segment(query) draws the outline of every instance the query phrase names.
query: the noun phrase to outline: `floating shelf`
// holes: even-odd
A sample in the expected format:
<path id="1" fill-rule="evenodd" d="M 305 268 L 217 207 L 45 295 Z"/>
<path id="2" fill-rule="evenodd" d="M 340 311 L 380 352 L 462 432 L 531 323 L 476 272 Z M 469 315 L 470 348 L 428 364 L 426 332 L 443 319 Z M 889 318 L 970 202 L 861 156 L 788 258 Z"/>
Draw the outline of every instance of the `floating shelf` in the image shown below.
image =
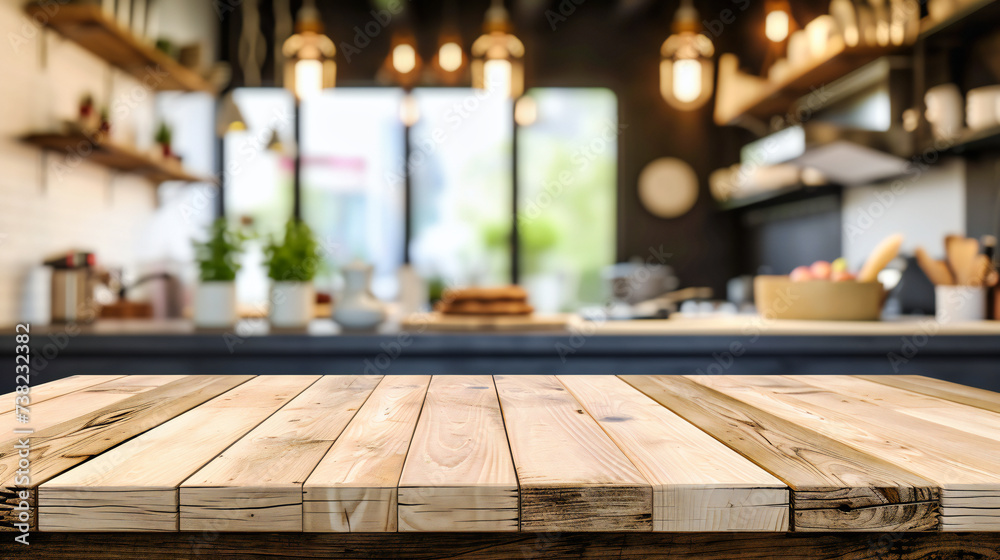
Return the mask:
<path id="1" fill-rule="evenodd" d="M 78 154 L 85 160 L 113 169 L 143 176 L 157 184 L 166 181 L 205 182 L 214 182 L 214 179 L 198 176 L 183 169 L 179 162 L 164 159 L 158 160 L 131 147 L 109 142 L 97 142 L 81 134 L 33 134 L 21 138 L 25 142 L 52 151 L 64 154 Z"/>
<path id="2" fill-rule="evenodd" d="M 104 13 L 99 5 L 79 4 L 60 5 L 54 9 L 49 6 L 44 7 L 37 4 L 29 4 L 25 9 L 29 15 L 109 63 L 132 75 L 154 89 L 160 91 L 178 90 L 191 92 L 198 91 L 216 93 L 211 84 L 196 72 L 184 66 L 166 54 L 145 43 L 137 36 Z"/>
<path id="3" fill-rule="evenodd" d="M 833 48 L 823 60 L 816 61 L 810 67 L 795 69 L 785 80 L 773 81 L 739 71 L 737 56 L 728 53 L 720 57 L 718 92 L 714 117 L 718 125 L 733 125 L 748 117 L 763 119 L 787 111 L 795 101 L 814 90 L 847 74 L 882 56 L 905 51 L 906 47 L 846 47 L 841 44 L 838 48 Z M 1000 0 L 978 0 L 961 7 L 948 18 L 938 21 L 925 18 L 921 21 L 919 40 L 939 39 L 950 36 L 962 42 L 985 31 L 995 30 L 1000 20 Z"/>
<path id="4" fill-rule="evenodd" d="M 738 60 L 735 55 L 727 54 L 720 58 L 719 79 L 719 92 L 715 112 L 715 122 L 720 125 L 732 125 L 745 117 L 764 118 L 787 111 L 794 102 L 806 94 L 851 72 L 878 58 L 894 51 L 893 47 L 842 47 L 829 51 L 825 58 L 808 67 L 795 69 L 784 80 L 774 81 L 744 73 L 738 69 Z M 729 96 L 725 96 L 724 90 L 733 91 Z"/>

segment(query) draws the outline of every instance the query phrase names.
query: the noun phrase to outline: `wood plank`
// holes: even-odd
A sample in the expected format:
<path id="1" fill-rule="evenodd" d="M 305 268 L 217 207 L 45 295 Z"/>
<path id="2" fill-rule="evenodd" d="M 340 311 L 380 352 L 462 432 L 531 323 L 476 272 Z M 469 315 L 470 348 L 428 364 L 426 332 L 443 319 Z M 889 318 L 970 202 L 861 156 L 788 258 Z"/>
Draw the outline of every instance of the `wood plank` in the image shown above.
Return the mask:
<path id="1" fill-rule="evenodd" d="M 0 448 L 0 496 L 5 507 L 0 507 L 0 531 L 14 531 L 16 508 L 21 502 L 17 493 L 27 491 L 32 528 L 37 527 L 37 486 L 65 471 L 105 451 L 249 380 L 253 376 L 187 376 L 165 386 L 133 396 L 112 405 L 35 433 L 30 438 L 30 480 L 25 484 L 21 484 L 16 473 L 19 457 L 10 447 Z"/>
<path id="2" fill-rule="evenodd" d="M 60 379 L 37 385 L 31 386 L 29 395 L 30 399 L 29 406 L 36 405 L 47 400 L 84 389 L 92 386 L 123 377 L 123 375 L 78 375 Z M 15 410 L 15 398 L 18 393 L 11 392 L 0 396 L 0 414 Z"/>
<path id="3" fill-rule="evenodd" d="M 15 419 L 16 412 L 0 413 L 0 425 L 23 427 L 33 429 L 37 432 L 124 400 L 134 395 L 143 393 L 179 380 L 185 376 L 136 375 L 120 377 L 107 382 L 47 400 L 36 405 L 30 406 L 30 424 L 19 424 Z M 4 434 L 0 439 L 0 448 L 13 444 L 19 436 Z"/>
<path id="4" fill-rule="evenodd" d="M 821 560 L 994 560 L 1000 557 L 1000 533 L 896 533 L 882 534 L 850 533 L 795 534 L 757 533 L 500 533 L 330 533 L 290 535 L 286 533 L 222 533 L 194 539 L 190 533 L 122 533 L 95 535 L 94 540 L 84 539 L 77 533 L 41 533 L 31 535 L 31 559 L 36 560 L 116 560 L 140 558 L 144 560 L 172 560 L 195 557 L 250 560 L 314 560 L 320 558 L 351 560 L 391 559 L 398 560 L 505 560 L 527 558 L 587 560 L 773 560 L 777 558 Z M 19 551 L 22 545 L 0 543 L 0 550 Z"/>
<path id="5" fill-rule="evenodd" d="M 990 391 L 976 388 L 928 377 L 905 375 L 900 376 L 858 375 L 856 377 L 902 389 L 967 405 L 991 411 L 1000 414 L 1000 394 Z"/>
<path id="6" fill-rule="evenodd" d="M 185 481 L 179 488 L 180 530 L 243 531 L 302 531 L 302 485 L 380 381 L 381 376 L 325 376 L 307 389 Z"/>
<path id="7" fill-rule="evenodd" d="M 173 90 L 215 92 L 213 86 L 194 70 L 185 67 L 169 56 L 143 41 L 113 18 L 104 13 L 100 5 L 62 3 L 55 7 L 47 2 L 28 4 L 25 9 L 37 22 L 50 27 L 107 62 L 131 74 L 146 87 L 159 91 Z"/>
<path id="8" fill-rule="evenodd" d="M 885 407 L 910 416 L 995 440 L 1000 440 L 1000 414 L 950 401 L 905 390 L 851 376 L 833 375 L 823 375 L 801 376 L 786 376 L 794 380 Z"/>
<path id="9" fill-rule="evenodd" d="M 319 376 L 278 375 L 258 377 L 142 434 L 39 486 L 39 529 L 45 531 L 177 531 L 178 527 L 177 487 L 187 478 L 317 380 Z"/>
<path id="10" fill-rule="evenodd" d="M 491 376 L 461 376 L 445 375 L 432 378 L 404 465 L 398 488 L 398 531 L 517 531 L 519 527 L 518 481 L 514 469 L 495 386 Z"/>
<path id="11" fill-rule="evenodd" d="M 384 378 L 304 484 L 303 491 L 303 530 L 313 532 L 395 532 L 397 525 L 397 488 L 406 455 L 430 380 L 430 376 L 389 376 Z"/>
<path id="12" fill-rule="evenodd" d="M 881 458 L 863 453 L 850 446 L 682 377 L 676 376 L 620 376 L 627 382 L 782 480 L 791 490 L 792 526 L 795 531 L 916 531 L 937 529 L 940 492 L 936 485 Z"/>
<path id="13" fill-rule="evenodd" d="M 494 376 L 520 487 L 522 531 L 650 531 L 652 527 L 652 486 L 554 376 L 515 375 L 511 376 Z"/>
<path id="14" fill-rule="evenodd" d="M 941 529 L 951 531 L 1000 531 L 1000 469 L 1000 442 L 984 438 L 898 413 L 892 410 L 780 376 L 693 376 L 697 382 L 848 444 L 861 451 L 880 457 L 931 481 L 941 488 Z"/>
<path id="15" fill-rule="evenodd" d="M 653 531 L 787 531 L 789 527 L 789 489 L 784 483 L 615 376 L 580 375 L 576 376 L 559 376 L 559 380 L 604 430 L 653 486 Z"/>

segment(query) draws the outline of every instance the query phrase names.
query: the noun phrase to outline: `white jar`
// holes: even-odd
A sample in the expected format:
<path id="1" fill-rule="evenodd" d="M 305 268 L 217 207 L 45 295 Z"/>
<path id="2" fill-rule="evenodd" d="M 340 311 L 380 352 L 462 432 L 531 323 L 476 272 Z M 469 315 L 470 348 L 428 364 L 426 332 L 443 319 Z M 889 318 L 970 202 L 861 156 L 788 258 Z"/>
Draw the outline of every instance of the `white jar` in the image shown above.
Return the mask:
<path id="1" fill-rule="evenodd" d="M 936 320 L 943 324 L 984 320 L 986 315 L 986 289 L 981 287 L 961 286 L 940 285 L 935 287 L 936 307 Z"/>

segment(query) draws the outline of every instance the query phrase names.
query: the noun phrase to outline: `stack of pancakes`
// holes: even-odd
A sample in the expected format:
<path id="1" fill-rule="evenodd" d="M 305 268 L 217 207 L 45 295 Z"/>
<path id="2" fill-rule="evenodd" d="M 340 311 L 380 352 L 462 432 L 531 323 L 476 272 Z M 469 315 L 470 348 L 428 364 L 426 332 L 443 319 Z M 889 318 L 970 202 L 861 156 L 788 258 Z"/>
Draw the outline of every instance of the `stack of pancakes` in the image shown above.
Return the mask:
<path id="1" fill-rule="evenodd" d="M 446 290 L 441 301 L 436 304 L 435 309 L 442 314 L 451 315 L 487 315 L 491 316 L 506 315 L 524 315 L 531 314 L 534 310 L 532 306 L 527 303 L 527 294 L 523 288 L 515 285 L 497 287 L 478 287 Z"/>

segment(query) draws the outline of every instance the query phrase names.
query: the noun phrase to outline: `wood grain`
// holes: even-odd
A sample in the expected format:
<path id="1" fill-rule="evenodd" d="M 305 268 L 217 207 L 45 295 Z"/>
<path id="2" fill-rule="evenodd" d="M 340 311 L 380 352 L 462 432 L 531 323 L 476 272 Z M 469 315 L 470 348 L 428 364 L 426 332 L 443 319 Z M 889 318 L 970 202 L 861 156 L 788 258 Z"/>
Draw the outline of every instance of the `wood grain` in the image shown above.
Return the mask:
<path id="1" fill-rule="evenodd" d="M 845 444 L 682 377 L 674 376 L 621 376 L 624 380 L 777 477 L 791 488 L 792 526 L 795 531 L 917 531 L 938 529 L 939 489 L 933 483 L 882 459 L 859 451 Z"/>
<path id="2" fill-rule="evenodd" d="M 29 396 L 29 407 L 60 396 L 123 377 L 123 375 L 79 375 L 56 380 L 46 383 L 31 386 Z M 0 396 L 0 414 L 6 413 L 15 410 L 15 399 L 18 393 L 8 393 Z M 40 379 L 36 373 L 35 380 Z"/>
<path id="3" fill-rule="evenodd" d="M 430 380 L 430 376 L 388 376 L 383 379 L 306 481 L 303 488 L 303 530 L 313 532 L 395 532 L 397 525 L 397 488 L 406 455 Z"/>
<path id="4" fill-rule="evenodd" d="M 124 400 L 134 395 L 143 393 L 179 380 L 184 376 L 138 375 L 140 376 L 125 376 L 50 399 L 30 407 L 30 423 L 21 425 L 16 421 L 15 412 L 0 414 L 0 425 L 7 426 L 29 427 L 37 432 Z M 19 439 L 14 435 L 3 434 L 0 438 L 0 449 Z"/>
<path id="5" fill-rule="evenodd" d="M 856 377 L 898 388 L 971 406 L 994 412 L 1000 414 L 1000 394 L 985 390 L 927 377 L 906 375 L 896 376 L 860 375 Z"/>
<path id="6" fill-rule="evenodd" d="M 381 376 L 325 376 L 307 389 L 185 481 L 179 489 L 180 530 L 247 531 L 302 531 L 302 486 L 304 482 L 381 380 Z"/>
<path id="7" fill-rule="evenodd" d="M 787 531 L 789 527 L 789 489 L 784 483 L 615 376 L 559 376 L 559 380 L 618 446 L 654 488 L 653 531 Z"/>
<path id="8" fill-rule="evenodd" d="M 177 488 L 183 481 L 317 380 L 318 376 L 259 376 L 99 456 L 39 486 L 39 529 L 47 531 L 178 531 L 178 505 Z"/>
<path id="9" fill-rule="evenodd" d="M 650 531 L 652 527 L 652 486 L 554 376 L 494 376 L 521 491 L 521 531 Z"/>
<path id="10" fill-rule="evenodd" d="M 1000 442 L 984 438 L 898 413 L 890 409 L 787 378 L 776 376 L 696 376 L 695 381 L 843 442 L 857 449 L 880 457 L 931 481 L 941 488 L 941 529 L 951 531 L 1000 530 L 1000 510 L 996 509 L 1000 492 L 1000 472 L 997 468 L 1000 455 Z"/>
<path id="11" fill-rule="evenodd" d="M 812 375 L 808 376 L 787 376 L 791 379 L 885 407 L 910 416 L 995 440 L 1000 440 L 1000 414 L 950 401 L 913 392 L 849 376 L 833 375 Z"/>
<path id="12" fill-rule="evenodd" d="M 433 376 L 409 449 L 398 486 L 398 531 L 517 531 L 519 527 L 519 507 L 518 486 L 496 390 L 491 376 Z"/>
<path id="13" fill-rule="evenodd" d="M 41 533 L 32 535 L 31 558 L 37 560 L 119 560 L 141 558 L 145 560 L 176 560 L 180 558 L 213 558 L 221 560 L 314 560 L 318 558 L 353 560 L 391 559 L 400 560 L 501 560 L 539 558 L 550 560 L 572 559 L 601 560 L 772 560 L 776 558 L 822 560 L 993 560 L 1000 558 L 1000 533 L 887 533 L 883 534 L 839 533 L 777 534 L 771 533 L 559 533 L 324 533 L 290 535 L 286 533 L 223 533 L 194 538 L 189 533 L 125 533 L 109 534 Z M 0 552 L 24 552 L 8 542 L 2 542 Z"/>
<path id="14" fill-rule="evenodd" d="M 0 493 L 5 507 L 0 508 L 0 531 L 15 530 L 14 509 L 20 502 L 17 491 L 28 491 L 30 511 L 37 512 L 37 486 L 65 471 L 113 447 L 219 395 L 249 380 L 253 376 L 187 376 L 162 387 L 133 396 L 109 406 L 35 433 L 30 439 L 31 477 L 27 484 L 18 483 L 16 472 L 19 458 L 10 448 L 0 449 Z M 30 524 L 37 528 L 37 516 L 32 514 Z"/>

